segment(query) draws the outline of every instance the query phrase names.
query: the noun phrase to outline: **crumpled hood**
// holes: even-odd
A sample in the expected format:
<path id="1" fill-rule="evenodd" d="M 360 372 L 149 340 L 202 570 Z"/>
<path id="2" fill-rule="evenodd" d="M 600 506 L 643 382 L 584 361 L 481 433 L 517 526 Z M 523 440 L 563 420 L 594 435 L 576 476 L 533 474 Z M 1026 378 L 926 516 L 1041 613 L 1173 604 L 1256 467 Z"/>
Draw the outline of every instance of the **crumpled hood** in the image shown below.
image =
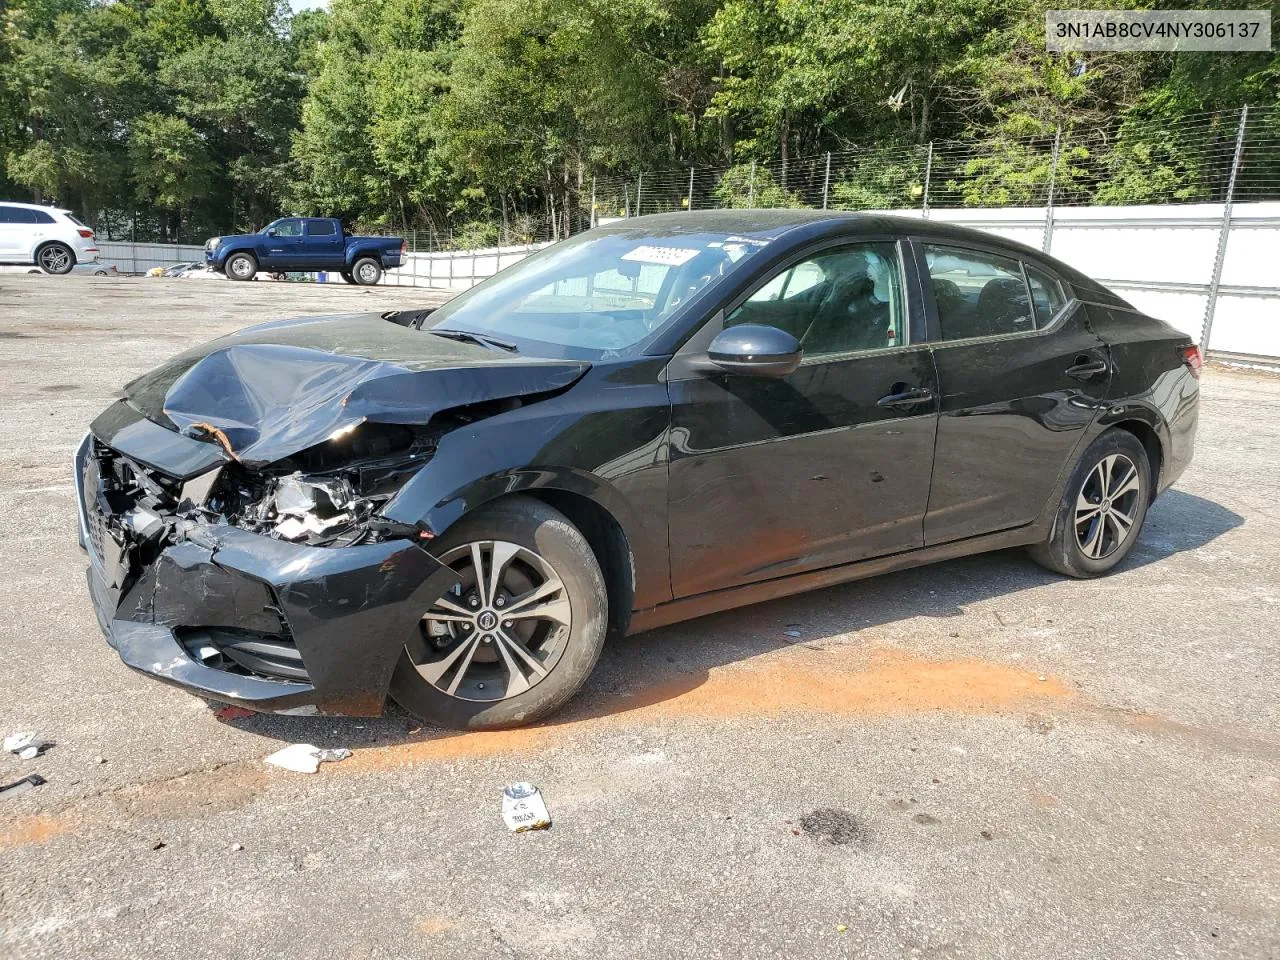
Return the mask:
<path id="1" fill-rule="evenodd" d="M 424 425 L 435 413 L 454 407 L 557 390 L 576 382 L 590 367 L 589 362 L 530 358 L 439 337 L 386 321 L 376 313 L 279 321 L 252 327 L 186 351 L 125 386 L 126 400 L 148 419 L 191 436 L 219 443 L 220 433 L 233 456 L 251 467 L 272 463 L 326 440 L 336 431 L 365 421 Z"/>

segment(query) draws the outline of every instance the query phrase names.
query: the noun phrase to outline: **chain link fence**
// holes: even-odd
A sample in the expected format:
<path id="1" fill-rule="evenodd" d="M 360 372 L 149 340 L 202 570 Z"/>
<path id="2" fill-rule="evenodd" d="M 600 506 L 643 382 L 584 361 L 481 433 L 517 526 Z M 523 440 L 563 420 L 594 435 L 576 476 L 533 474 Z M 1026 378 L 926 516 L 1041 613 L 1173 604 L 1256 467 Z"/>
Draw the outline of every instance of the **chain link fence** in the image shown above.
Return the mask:
<path id="1" fill-rule="evenodd" d="M 1128 119 L 1095 129 L 1059 130 L 1044 136 L 860 146 L 814 155 L 720 166 L 644 171 L 626 175 L 577 177 L 554 197 L 555 214 L 511 214 L 499 223 L 472 223 L 456 231 L 411 231 L 407 238 L 413 250 L 431 251 L 543 242 L 559 239 L 610 219 L 687 210 L 737 208 L 806 208 L 840 210 L 915 210 L 927 215 L 931 208 L 1061 207 L 1211 203 L 1280 200 L 1280 107 L 1250 107 L 1185 116 L 1175 121 Z"/>

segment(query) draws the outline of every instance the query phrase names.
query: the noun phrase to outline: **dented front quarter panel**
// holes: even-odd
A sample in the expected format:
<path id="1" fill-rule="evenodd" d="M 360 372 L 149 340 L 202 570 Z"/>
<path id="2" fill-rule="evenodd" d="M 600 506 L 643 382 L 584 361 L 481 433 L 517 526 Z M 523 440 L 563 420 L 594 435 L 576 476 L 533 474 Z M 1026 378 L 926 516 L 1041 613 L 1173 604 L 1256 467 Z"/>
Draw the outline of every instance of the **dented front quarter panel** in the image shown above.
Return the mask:
<path id="1" fill-rule="evenodd" d="M 636 609 L 671 600 L 667 538 L 667 470 L 670 424 L 668 393 L 658 376 L 666 357 L 599 363 L 565 393 L 457 429 L 441 437 L 434 457 L 409 480 L 381 512 L 388 520 L 421 526 L 438 537 L 465 514 L 498 497 L 519 492 L 558 491 L 591 500 L 608 512 L 621 528 L 631 552 Z"/>

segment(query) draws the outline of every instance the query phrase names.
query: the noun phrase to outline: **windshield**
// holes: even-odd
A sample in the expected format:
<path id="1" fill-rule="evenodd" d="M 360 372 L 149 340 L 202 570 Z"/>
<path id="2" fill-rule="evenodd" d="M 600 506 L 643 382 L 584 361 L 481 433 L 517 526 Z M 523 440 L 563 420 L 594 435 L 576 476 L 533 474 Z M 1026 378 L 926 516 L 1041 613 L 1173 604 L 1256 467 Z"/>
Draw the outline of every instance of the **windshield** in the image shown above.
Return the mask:
<path id="1" fill-rule="evenodd" d="M 733 272 L 769 241 L 759 236 L 632 227 L 609 227 L 593 230 L 561 242 L 523 260 L 454 299 L 430 315 L 431 329 L 480 333 L 511 342 L 523 352 L 579 359 L 599 359 L 634 349 L 661 330 L 679 307 L 705 288 Z"/>

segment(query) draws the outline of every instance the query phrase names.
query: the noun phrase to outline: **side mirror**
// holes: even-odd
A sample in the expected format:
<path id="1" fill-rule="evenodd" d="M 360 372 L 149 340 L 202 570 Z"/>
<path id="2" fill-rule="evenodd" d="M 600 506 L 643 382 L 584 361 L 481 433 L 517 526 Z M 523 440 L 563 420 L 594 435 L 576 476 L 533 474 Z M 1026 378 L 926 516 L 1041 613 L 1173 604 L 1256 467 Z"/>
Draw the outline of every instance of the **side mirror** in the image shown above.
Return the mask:
<path id="1" fill-rule="evenodd" d="M 724 330 L 714 338 L 707 350 L 708 359 L 717 367 L 725 372 L 764 377 L 782 378 L 794 372 L 800 364 L 803 353 L 799 342 L 793 335 L 774 327 L 755 324 L 742 324 Z"/>
<path id="2" fill-rule="evenodd" d="M 267 229 L 267 236 L 272 237 L 277 237 L 277 232 L 275 228 Z"/>

